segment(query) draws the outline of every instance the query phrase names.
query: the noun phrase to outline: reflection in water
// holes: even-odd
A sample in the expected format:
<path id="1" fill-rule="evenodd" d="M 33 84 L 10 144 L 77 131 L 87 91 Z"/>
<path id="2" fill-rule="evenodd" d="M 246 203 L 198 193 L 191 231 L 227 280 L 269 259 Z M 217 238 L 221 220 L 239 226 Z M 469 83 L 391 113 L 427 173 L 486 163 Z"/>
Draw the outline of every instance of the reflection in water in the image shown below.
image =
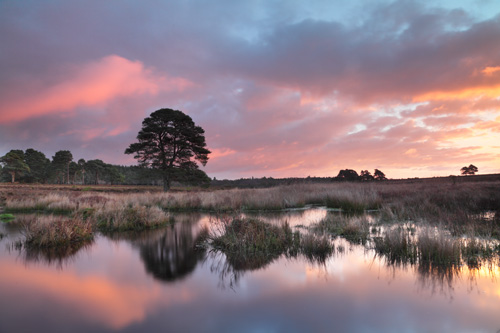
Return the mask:
<path id="1" fill-rule="evenodd" d="M 173 281 L 183 278 L 192 272 L 200 261 L 202 261 L 205 255 L 204 251 L 195 247 L 197 240 L 193 235 L 189 226 L 183 226 L 180 228 L 171 227 L 163 231 L 161 236 L 158 240 L 140 245 L 140 255 L 145 265 L 146 271 L 151 274 L 156 278 L 163 281 Z"/>
<path id="2" fill-rule="evenodd" d="M 421 291 L 429 291 L 433 294 L 438 292 L 444 295 L 452 296 L 455 281 L 463 277 L 472 285 L 479 272 L 489 273 L 490 277 L 496 278 L 495 273 L 500 264 L 500 248 L 498 242 L 474 239 L 458 239 L 447 236 L 444 230 L 434 229 L 412 225 L 393 226 L 386 230 L 382 237 L 373 237 L 375 258 L 379 257 L 384 262 L 386 266 L 394 272 L 398 269 L 405 270 L 409 268 L 414 270 Z"/>
<path id="3" fill-rule="evenodd" d="M 5 244 L 12 241 L 12 230 L 1 229 L 7 236 L 0 243 L 0 332 L 37 331 L 106 332 L 120 330 L 131 332 L 160 331 L 284 331 L 288 332 L 371 331 L 375 332 L 426 331 L 483 331 L 494 332 L 499 329 L 497 315 L 500 304 L 499 282 L 491 278 L 500 275 L 498 259 L 476 267 L 462 263 L 439 265 L 423 261 L 394 260 L 373 250 L 373 242 L 365 246 L 353 244 L 340 237 L 332 240 L 336 251 L 322 263 L 311 264 L 304 255 L 260 256 L 240 258 L 211 250 L 198 252 L 195 246 L 208 219 L 205 214 L 178 215 L 176 224 L 165 228 L 136 233 L 111 234 L 97 237 L 85 256 L 77 255 L 83 249 L 69 249 L 61 256 L 49 253 L 24 253 L 26 261 L 40 260 L 41 265 L 26 265 L 16 257 L 16 252 L 5 251 Z M 67 263 L 61 271 L 53 263 Z M 228 291 L 218 289 L 216 285 L 234 288 Z M 304 226 L 318 221 L 302 221 Z"/>
<path id="4" fill-rule="evenodd" d="M 53 264 L 61 268 L 69 262 L 73 261 L 79 252 L 83 250 L 89 250 L 92 246 L 95 240 L 89 240 L 87 241 L 55 247 L 41 247 L 43 248 L 27 246 L 22 247 L 19 243 L 13 244 L 12 246 L 17 249 L 19 253 L 25 262 L 34 262 L 38 263 L 41 262 L 48 265 L 52 265 Z"/>
<path id="5" fill-rule="evenodd" d="M 195 246 L 200 242 L 200 238 L 204 237 L 203 230 L 197 230 L 193 228 L 199 220 L 201 216 L 194 214 L 188 215 L 178 216 L 175 224 L 164 229 L 154 235 L 154 239 L 146 240 L 142 239 L 139 243 L 140 255 L 145 265 L 146 271 L 159 280 L 169 282 L 181 279 L 193 272 L 199 262 L 203 261 L 205 254 L 205 250 Z"/>
<path id="6" fill-rule="evenodd" d="M 284 211 L 279 211 L 263 212 L 259 211 L 251 212 L 246 212 L 243 217 L 247 216 L 259 219 L 272 224 L 279 225 L 286 221 L 291 227 L 306 226 L 306 227 L 312 224 L 317 223 L 322 220 L 326 216 L 329 211 L 324 208 L 319 207 L 312 209 L 292 209 Z"/>

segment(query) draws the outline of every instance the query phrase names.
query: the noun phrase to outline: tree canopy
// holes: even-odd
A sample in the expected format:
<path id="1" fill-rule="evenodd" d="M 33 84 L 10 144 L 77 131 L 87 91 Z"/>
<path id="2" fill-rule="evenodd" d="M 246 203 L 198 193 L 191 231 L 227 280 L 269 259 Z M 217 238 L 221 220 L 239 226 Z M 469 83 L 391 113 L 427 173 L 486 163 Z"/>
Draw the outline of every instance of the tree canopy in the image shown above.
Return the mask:
<path id="1" fill-rule="evenodd" d="M 374 178 L 377 180 L 385 180 L 387 179 L 384 173 L 378 169 L 375 169 L 374 172 Z"/>
<path id="2" fill-rule="evenodd" d="M 24 177 L 23 181 L 29 182 L 33 182 L 44 183 L 47 181 L 49 168 L 50 164 L 50 160 L 46 156 L 45 154 L 32 148 L 26 149 L 25 156 L 24 160 L 30 169 L 30 173 Z"/>
<path id="3" fill-rule="evenodd" d="M 365 181 L 373 180 L 375 178 L 371 175 L 370 171 L 366 170 L 362 170 L 360 174 L 360 178 Z"/>
<path id="4" fill-rule="evenodd" d="M 471 164 L 467 167 L 467 166 L 462 167 L 460 171 L 461 171 L 462 175 L 474 175 L 477 171 L 478 173 L 478 168 L 475 166 Z"/>
<path id="5" fill-rule="evenodd" d="M 343 169 L 345 170 L 340 170 L 338 175 L 337 176 L 338 179 L 343 180 L 350 181 L 359 180 L 359 176 L 357 172 L 355 170 L 349 169 Z"/>
<path id="6" fill-rule="evenodd" d="M 66 178 L 66 184 L 69 184 L 69 175 L 70 171 L 69 169 L 70 163 L 73 159 L 72 153 L 70 151 L 66 150 L 61 150 L 56 152 L 52 162 L 54 167 L 54 169 L 57 173 L 58 178 L 61 177 L 62 181 L 61 183 L 65 183 L 64 179 Z"/>
<path id="7" fill-rule="evenodd" d="M 0 163 L 4 165 L 2 171 L 7 172 L 11 175 L 11 182 L 14 183 L 16 175 L 21 173 L 30 171 L 29 166 L 25 163 L 24 158 L 24 152 L 21 150 L 12 150 L 4 156 L 0 158 Z"/>
<path id="8" fill-rule="evenodd" d="M 211 152 L 207 149 L 203 129 L 195 124 L 189 116 L 178 110 L 166 109 L 161 109 L 154 112 L 142 122 L 142 127 L 137 136 L 138 142 L 132 144 L 125 150 L 125 154 L 135 154 L 133 158 L 138 159 L 140 165 L 161 170 L 163 178 L 163 187 L 166 192 L 170 189 L 172 178 L 185 173 L 194 173 L 194 170 L 199 170 L 196 160 L 205 166 L 208 160 L 208 156 Z"/>

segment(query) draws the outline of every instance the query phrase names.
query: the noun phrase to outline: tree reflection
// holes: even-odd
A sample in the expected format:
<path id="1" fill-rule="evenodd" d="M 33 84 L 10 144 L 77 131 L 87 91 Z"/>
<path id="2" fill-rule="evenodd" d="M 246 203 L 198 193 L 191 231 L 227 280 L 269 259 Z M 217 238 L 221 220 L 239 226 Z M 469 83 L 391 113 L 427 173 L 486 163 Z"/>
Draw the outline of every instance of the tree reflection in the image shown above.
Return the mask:
<path id="1" fill-rule="evenodd" d="M 199 262 L 203 261 L 205 254 L 205 250 L 196 246 L 200 242 L 199 238 L 204 237 L 203 233 L 203 229 L 198 228 L 197 223 L 201 217 L 192 215 L 190 216 L 178 216 L 175 224 L 153 234 L 148 234 L 152 236 L 149 240 L 141 239 L 138 243 L 141 258 L 145 265 L 146 271 L 151 274 L 157 279 L 166 282 L 170 282 L 182 279 L 192 273 Z"/>

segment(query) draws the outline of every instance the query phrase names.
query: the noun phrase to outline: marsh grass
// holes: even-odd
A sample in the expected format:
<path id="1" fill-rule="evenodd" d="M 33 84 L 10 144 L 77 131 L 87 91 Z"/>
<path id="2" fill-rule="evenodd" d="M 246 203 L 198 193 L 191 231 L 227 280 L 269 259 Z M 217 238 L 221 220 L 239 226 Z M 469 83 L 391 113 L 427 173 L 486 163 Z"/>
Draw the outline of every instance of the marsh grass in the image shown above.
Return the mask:
<path id="1" fill-rule="evenodd" d="M 300 254 L 312 261 L 323 262 L 333 253 L 333 246 L 326 236 L 304 235 L 297 231 L 294 232 L 286 222 L 278 226 L 256 219 L 231 216 L 219 216 L 212 223 L 212 227 L 206 238 L 214 250 L 223 252 L 233 267 L 237 269 L 255 269 L 264 266 L 283 255 L 287 257 L 295 257 Z"/>
<path id="2" fill-rule="evenodd" d="M 230 220 L 222 220 L 224 230 L 222 234 L 212 238 L 212 246 L 217 249 L 223 249 L 228 252 L 240 252 L 244 253 L 263 252 L 269 252 L 282 253 L 290 251 L 295 253 L 300 241 L 298 233 L 293 233 L 287 222 L 279 226 L 266 223 L 256 219 L 249 219 L 235 218 Z"/>
<path id="3" fill-rule="evenodd" d="M 94 237 L 91 223 L 78 216 L 71 217 L 48 215 L 32 215 L 30 216 L 23 216 L 19 218 L 19 222 L 24 226 L 24 230 L 25 238 L 24 245 L 29 248 L 47 248 L 51 247 L 56 248 L 69 247 L 74 245 L 77 246 L 92 241 Z"/>
<path id="4" fill-rule="evenodd" d="M 369 238 L 370 234 L 370 223 L 368 217 L 365 215 L 358 216 L 354 215 L 342 214 L 329 213 L 326 217 L 316 224 L 312 226 L 312 230 L 321 233 L 327 233 L 336 236 L 340 236 L 353 243 L 360 244 L 365 244 Z"/>
<path id="5" fill-rule="evenodd" d="M 299 184 L 260 189 L 240 189 L 205 191 L 121 193 L 114 192 L 72 191 L 59 189 L 55 192 L 37 191 L 35 186 L 17 191 L 17 187 L 2 190 L 1 196 L 5 204 L 5 213 L 38 211 L 46 213 L 66 214 L 70 221 L 72 216 L 77 216 L 103 231 L 139 230 L 159 227 L 169 222 L 169 212 L 190 211 L 207 211 L 232 212 L 262 210 L 279 210 L 301 207 L 308 205 L 320 205 L 339 209 L 352 215 L 348 217 L 329 216 L 312 229 L 315 231 L 343 237 L 354 243 L 366 244 L 370 238 L 370 222 L 360 214 L 372 209 L 378 209 L 384 221 L 389 225 L 407 221 L 434 226 L 444 226 L 454 236 L 458 238 L 464 235 L 500 238 L 500 182 L 462 183 L 453 184 L 441 181 L 410 184 L 401 182 L 345 183 L 317 184 Z M 435 249 L 430 245 L 433 241 L 429 241 L 429 251 L 418 254 L 439 259 L 439 253 L 450 246 Z M 272 248 L 273 241 L 269 240 L 267 247 Z M 381 248 L 384 244 L 381 240 L 377 240 Z"/>
<path id="6" fill-rule="evenodd" d="M 300 251 L 309 261 L 317 263 L 324 263 L 334 252 L 335 248 L 328 237 L 324 235 L 319 236 L 314 234 L 307 234 L 301 235 L 300 246 Z"/>
<path id="7" fill-rule="evenodd" d="M 418 252 L 417 247 L 408 229 L 401 226 L 386 231 L 383 237 L 374 237 L 373 240 L 376 253 L 385 256 L 390 265 L 398 265 L 413 264 L 417 262 L 418 256 Z"/>
<path id="8" fill-rule="evenodd" d="M 444 231 L 429 227 L 423 228 L 415 235 L 412 235 L 411 228 L 403 226 L 387 229 L 382 237 L 374 237 L 373 242 L 376 253 L 385 257 L 389 265 L 423 265 L 429 270 L 433 270 L 433 267 L 460 267 L 463 263 L 472 269 L 478 269 L 483 264 L 494 260 L 500 258 L 500 244 L 493 242 L 479 239 L 473 236 L 462 238 L 456 238 Z"/>
<path id="9" fill-rule="evenodd" d="M 151 229 L 160 227 L 166 225 L 170 220 L 169 215 L 160 208 L 156 206 L 149 207 L 136 205 L 126 206 L 124 207 L 118 204 L 107 205 L 87 214 L 90 216 L 89 220 L 94 221 L 98 229 L 102 231 L 123 231 Z"/>

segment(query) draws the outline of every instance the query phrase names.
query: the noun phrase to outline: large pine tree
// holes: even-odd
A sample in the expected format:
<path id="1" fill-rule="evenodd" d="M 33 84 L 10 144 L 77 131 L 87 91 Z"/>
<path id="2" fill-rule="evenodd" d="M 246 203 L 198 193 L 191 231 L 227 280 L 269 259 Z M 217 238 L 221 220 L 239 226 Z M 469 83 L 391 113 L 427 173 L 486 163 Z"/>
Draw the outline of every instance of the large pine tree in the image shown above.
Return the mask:
<path id="1" fill-rule="evenodd" d="M 166 109 L 161 109 L 152 113 L 149 117 L 145 118 L 142 124 L 142 128 L 137 135 L 138 142 L 131 144 L 125 151 L 126 154 L 135 154 L 134 157 L 138 160 L 141 165 L 161 170 L 163 178 L 164 187 L 164 191 L 168 191 L 171 185 L 172 177 L 187 172 L 199 169 L 196 160 L 204 166 L 208 160 L 208 156 L 211 152 L 207 149 L 204 134 L 204 130 L 200 127 L 195 125 L 191 117 L 178 110 Z"/>

